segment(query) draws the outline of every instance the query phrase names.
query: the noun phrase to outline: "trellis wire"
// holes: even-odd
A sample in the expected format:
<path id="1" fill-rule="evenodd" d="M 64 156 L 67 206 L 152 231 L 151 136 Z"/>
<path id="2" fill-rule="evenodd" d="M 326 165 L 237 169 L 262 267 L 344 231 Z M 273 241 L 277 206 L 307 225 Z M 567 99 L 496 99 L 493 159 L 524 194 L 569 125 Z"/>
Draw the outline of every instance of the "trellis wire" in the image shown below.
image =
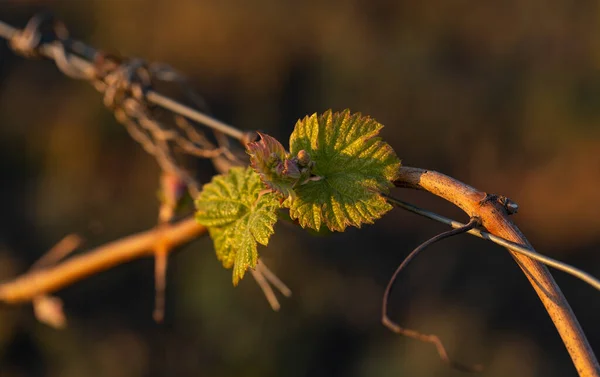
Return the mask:
<path id="1" fill-rule="evenodd" d="M 518 244 L 478 229 L 474 228 L 467 231 L 467 233 L 483 239 L 488 240 L 497 244 L 541 262 L 549 266 L 567 273 L 576 277 L 600 291 L 600 281 L 593 276 L 575 267 L 566 264 L 544 255 Z M 414 213 L 450 226 L 456 229 L 466 226 L 466 224 L 453 220 L 438 214 L 418 207 L 411 204 L 385 194 L 386 199 L 392 204 L 398 207 Z"/>
<path id="2" fill-rule="evenodd" d="M 198 122 L 232 137 L 237 140 L 244 141 L 246 137 L 246 133 L 221 121 L 193 109 L 170 98 L 152 90 L 150 90 L 146 93 L 146 97 L 149 102 Z M 78 69 L 86 74 L 88 79 L 93 79 L 95 70 L 94 65 L 89 61 L 93 61 L 99 51 L 79 41 L 72 41 L 69 43 L 75 51 L 87 59 L 80 58 L 76 55 L 69 56 L 69 62 Z M 57 50 L 62 48 L 56 45 L 61 42 L 55 41 L 54 42 L 40 45 L 38 49 L 42 55 L 53 60 L 60 54 Z M 9 40 L 22 31 L 4 22 L 0 21 L 0 37 Z"/>

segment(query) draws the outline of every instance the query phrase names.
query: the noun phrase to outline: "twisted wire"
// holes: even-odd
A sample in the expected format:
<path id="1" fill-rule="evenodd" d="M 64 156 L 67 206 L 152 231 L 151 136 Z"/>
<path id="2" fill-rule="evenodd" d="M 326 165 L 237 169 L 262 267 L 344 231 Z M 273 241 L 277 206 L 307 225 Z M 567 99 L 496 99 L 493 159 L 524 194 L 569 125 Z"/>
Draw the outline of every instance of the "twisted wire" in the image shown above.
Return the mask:
<path id="1" fill-rule="evenodd" d="M 48 13 L 43 13 L 33 16 L 22 31 L 0 21 L 0 36 L 9 40 L 9 46 L 17 53 L 28 58 L 45 57 L 54 60 L 59 70 L 69 77 L 86 80 L 92 83 L 96 89 L 104 94 L 103 103 L 111 110 L 133 139 L 139 143 L 145 151 L 153 156 L 162 170 L 174 174 L 187 184 L 191 193 L 198 193 L 200 183 L 176 161 L 175 151 L 201 158 L 216 158 L 221 156 L 231 164 L 240 164 L 240 159 L 222 145 L 226 135 L 244 143 L 252 139 L 252 133 L 240 131 L 154 91 L 153 87 L 154 81 L 168 81 L 176 83 L 197 108 L 206 108 L 204 101 L 189 87 L 185 78 L 168 65 L 155 63 L 149 64 L 141 59 L 125 59 L 100 52 L 81 42 L 70 39 L 66 26 Z M 186 120 L 186 128 L 181 127 L 181 113 L 187 118 L 193 120 L 197 118 L 204 122 L 208 121 L 215 134 L 215 138 L 221 146 L 217 147 L 204 136 L 199 137 L 202 133 Z M 152 114 L 156 105 L 172 111 L 174 118 L 173 124 L 166 125 Z"/>

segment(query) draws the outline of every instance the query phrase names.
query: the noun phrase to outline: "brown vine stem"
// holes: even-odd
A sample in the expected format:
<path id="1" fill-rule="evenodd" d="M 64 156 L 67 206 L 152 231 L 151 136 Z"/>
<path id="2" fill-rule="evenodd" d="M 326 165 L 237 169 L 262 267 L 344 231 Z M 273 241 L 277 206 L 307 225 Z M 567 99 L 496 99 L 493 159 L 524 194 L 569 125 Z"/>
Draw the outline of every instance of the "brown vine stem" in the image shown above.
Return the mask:
<path id="1" fill-rule="evenodd" d="M 123 263 L 147 256 L 153 256 L 158 238 L 168 246 L 166 250 L 171 250 L 175 247 L 190 242 L 206 232 L 206 228 L 199 224 L 192 218 L 187 218 L 177 223 L 147 230 L 106 244 L 81 255 L 75 256 L 52 267 L 28 272 L 10 281 L 0 284 L 0 301 L 9 304 L 28 302 L 40 295 L 53 292 L 80 280 Z"/>
<path id="2" fill-rule="evenodd" d="M 427 191 L 448 201 L 459 207 L 470 217 L 477 217 L 481 219 L 483 225 L 490 233 L 533 249 L 531 245 L 515 224 L 509 220 L 507 212 L 501 204 L 493 200 L 485 200 L 488 195 L 455 179 L 434 171 L 410 167 L 400 167 L 399 178 L 395 183 L 397 187 L 409 188 Z M 567 349 L 578 372 L 581 377 L 600 377 L 600 366 L 578 321 L 564 295 L 546 267 L 542 264 L 528 257 L 508 250 L 511 254 L 530 282 L 555 325 L 561 338 Z"/>

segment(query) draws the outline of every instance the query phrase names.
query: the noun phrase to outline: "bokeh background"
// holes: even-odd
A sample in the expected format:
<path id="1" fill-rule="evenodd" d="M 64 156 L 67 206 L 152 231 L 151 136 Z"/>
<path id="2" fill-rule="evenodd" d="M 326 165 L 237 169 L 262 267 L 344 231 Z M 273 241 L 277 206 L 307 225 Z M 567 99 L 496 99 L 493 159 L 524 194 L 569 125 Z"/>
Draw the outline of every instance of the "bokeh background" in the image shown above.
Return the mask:
<path id="1" fill-rule="evenodd" d="M 186 74 L 218 118 L 244 129 L 261 129 L 285 141 L 299 117 L 328 109 L 350 109 L 371 115 L 386 126 L 382 133 L 406 165 L 439 170 L 485 191 L 507 195 L 521 205 L 515 220 L 539 251 L 600 275 L 600 3 L 596 1 L 390 1 L 386 0 L 314 1 L 146 1 L 126 0 L 46 1 L 0 0 L 0 19 L 20 27 L 38 10 L 51 10 L 66 22 L 73 36 L 102 49 L 169 63 Z M 432 346 L 394 335 L 379 323 L 381 296 L 391 273 L 412 248 L 446 227 L 396 209 L 374 225 L 326 236 L 314 236 L 281 222 L 268 248 L 261 249 L 264 260 L 295 292 L 277 314 L 270 309 L 254 280 L 248 276 L 236 289 L 231 286 L 231 272 L 222 268 L 207 237 L 192 243 L 170 257 L 166 321 L 161 325 L 153 323 L 153 260 L 139 260 L 84 280 L 60 292 L 70 324 L 66 330 L 55 330 L 37 322 L 29 305 L 0 309 L 0 377 L 53 376 L 463 376 L 441 362 Z M 50 61 L 17 58 L 2 42 L 0 50 L 0 280 L 20 274 L 64 235 L 75 232 L 87 238 L 87 248 L 152 227 L 156 222 L 158 167 L 102 106 L 101 97 L 90 85 L 64 77 Z M 455 360 L 486 365 L 484 376 L 576 376 L 576 372 L 552 324 L 527 281 L 503 248 L 463 235 L 443 242 L 420 256 L 402 276 L 392 299 L 393 317 L 406 326 L 440 335 Z M 569 299 L 596 352 L 600 352 L 600 294 L 574 278 L 558 272 L 554 275 Z M 464 215 L 447 203 L 422 193 L 398 189 L 394 195 L 463 221 Z"/>

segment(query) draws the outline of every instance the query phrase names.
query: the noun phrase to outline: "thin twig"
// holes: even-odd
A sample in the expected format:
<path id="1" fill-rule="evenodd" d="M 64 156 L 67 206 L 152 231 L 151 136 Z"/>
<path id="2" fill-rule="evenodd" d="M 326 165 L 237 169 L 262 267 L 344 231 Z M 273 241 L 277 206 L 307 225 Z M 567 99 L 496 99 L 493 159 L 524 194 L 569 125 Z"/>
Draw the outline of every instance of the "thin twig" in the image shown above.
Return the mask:
<path id="1" fill-rule="evenodd" d="M 158 323 L 163 321 L 165 313 L 166 278 L 167 273 L 169 248 L 173 247 L 166 242 L 165 243 L 164 232 L 166 228 L 173 219 L 177 208 L 185 192 L 185 184 L 178 175 L 162 171 L 160 178 L 160 203 L 158 216 L 157 237 L 154 250 L 155 264 L 154 274 L 155 284 L 155 307 L 153 313 L 154 320 Z"/>
<path id="2" fill-rule="evenodd" d="M 67 324 L 67 320 L 63 308 L 63 303 L 61 299 L 45 293 L 32 298 L 32 304 L 34 315 L 39 321 L 57 329 L 65 328 Z M 83 244 L 83 238 L 75 234 L 69 234 L 62 239 L 45 254 L 40 258 L 30 267 L 30 271 L 34 271 L 49 268 L 65 258 Z"/>
<path id="3" fill-rule="evenodd" d="M 250 269 L 251 274 L 261 289 L 264 295 L 271 307 L 275 311 L 279 311 L 280 307 L 280 304 L 271 286 L 265 277 L 259 269 Z"/>
<path id="4" fill-rule="evenodd" d="M 154 272 L 155 286 L 155 307 L 153 313 L 153 318 L 157 323 L 161 323 L 163 321 L 165 313 L 166 282 L 166 278 L 168 263 L 168 256 L 169 250 L 164 243 L 159 240 L 154 250 L 155 268 Z M 159 237 L 163 238 L 163 235 L 159 233 Z"/>
<path id="5" fill-rule="evenodd" d="M 53 292 L 73 283 L 120 264 L 143 257 L 152 256 L 155 248 L 158 232 L 162 232 L 160 237 L 170 246 L 168 251 L 194 240 L 206 232 L 206 228 L 196 222 L 194 218 L 188 218 L 177 223 L 168 225 L 163 229 L 155 228 L 111 242 L 82 254 L 74 256 L 55 266 L 41 270 L 31 271 L 20 276 L 10 281 L 0 284 L 0 301 L 11 304 L 31 301 L 35 296 Z"/>
<path id="6" fill-rule="evenodd" d="M 44 294 L 34 297 L 32 300 L 33 311 L 35 316 L 38 321 L 56 329 L 62 329 L 66 327 L 67 323 L 67 319 L 64 313 L 62 300 L 57 297 Z"/>
<path id="7" fill-rule="evenodd" d="M 286 297 L 291 297 L 292 293 L 291 289 L 277 277 L 277 275 L 272 272 L 263 261 L 259 259 L 256 267 L 266 279 Z"/>
<path id="8" fill-rule="evenodd" d="M 441 233 L 426 241 L 413 250 L 402 262 L 395 271 L 388 283 L 384 292 L 382 303 L 382 323 L 392 331 L 396 333 L 422 341 L 434 344 L 441 359 L 448 364 L 459 370 L 469 372 L 478 372 L 482 371 L 481 365 L 469 366 L 454 361 L 450 359 L 441 340 L 438 336 L 430 334 L 424 334 L 414 330 L 405 328 L 400 326 L 389 318 L 388 313 L 388 304 L 390 295 L 395 282 L 400 272 L 409 264 L 412 259 L 429 246 L 443 239 L 467 232 L 471 229 L 480 224 L 479 218 L 472 218 L 469 223 L 462 227 Z"/>
<path id="9" fill-rule="evenodd" d="M 31 270 L 42 269 L 53 265 L 57 263 L 75 250 L 82 245 L 83 241 L 82 237 L 73 233 L 66 236 L 62 239 L 45 254 L 36 261 L 30 268 Z"/>
<path id="10" fill-rule="evenodd" d="M 292 291 L 271 271 L 261 259 L 259 259 L 255 268 L 250 270 L 252 275 L 263 292 L 265 297 L 274 311 L 279 311 L 280 305 L 278 300 L 272 288 L 274 287 L 280 291 L 287 298 L 291 297 Z"/>

